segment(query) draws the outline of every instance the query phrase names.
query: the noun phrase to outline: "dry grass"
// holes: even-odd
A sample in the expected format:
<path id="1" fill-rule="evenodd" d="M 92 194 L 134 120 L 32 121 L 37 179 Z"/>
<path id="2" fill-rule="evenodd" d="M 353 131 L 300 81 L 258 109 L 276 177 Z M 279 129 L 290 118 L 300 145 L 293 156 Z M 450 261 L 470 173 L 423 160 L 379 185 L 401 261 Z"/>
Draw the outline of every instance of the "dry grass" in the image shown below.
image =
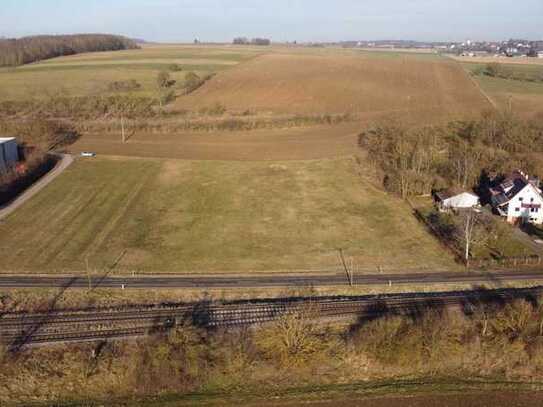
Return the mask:
<path id="1" fill-rule="evenodd" d="M 155 79 L 160 70 L 168 69 L 170 65 L 177 64 L 183 71 L 171 73 L 173 79 L 182 84 L 186 72 L 193 71 L 202 76 L 222 70 L 258 55 L 255 50 L 231 49 L 224 47 L 203 47 L 197 48 L 181 45 L 165 46 L 145 46 L 140 50 L 135 50 L 82 54 L 57 58 L 15 68 L 0 69 L 0 85 L 2 89 L 0 100 L 14 100 L 38 98 L 59 93 L 72 96 L 100 95 L 108 94 L 108 84 L 115 81 L 134 79 L 143 86 L 136 94 L 144 96 L 155 93 Z"/>
<path id="2" fill-rule="evenodd" d="M 284 394 L 301 397 L 309 391 L 321 400 L 326 389 L 343 394 L 359 390 L 378 391 L 374 388 L 402 391 L 428 383 L 439 393 L 466 388 L 480 390 L 491 384 L 491 390 L 502 388 L 536 390 L 541 388 L 543 357 L 541 326 L 541 307 L 530 301 L 516 300 L 492 305 L 480 305 L 467 314 L 455 310 L 442 308 L 421 308 L 404 313 L 389 313 L 378 318 L 362 319 L 348 327 L 331 324 L 317 326 L 312 319 L 311 309 L 285 318 L 261 329 L 202 330 L 185 323 L 165 334 L 130 342 L 115 342 L 29 349 L 15 354 L 7 353 L 0 363 L 0 403 L 17 402 L 27 406 L 30 401 L 53 403 L 72 401 L 72 406 L 95 400 L 98 405 L 119 402 L 123 405 L 133 405 L 137 397 L 153 397 L 140 405 L 161 405 L 155 396 L 169 394 L 163 401 L 176 406 L 174 394 L 188 405 L 205 405 L 213 398 L 220 405 L 235 395 L 238 403 L 246 397 L 254 395 L 276 399 L 275 394 Z M 436 404 L 429 400 L 428 406 Z"/>
<path id="3" fill-rule="evenodd" d="M 356 56 L 331 53 L 316 55 L 288 53 L 284 54 L 276 52 L 250 61 L 217 76 L 193 94 L 178 99 L 174 106 L 185 109 L 196 109 L 220 102 L 230 110 L 241 111 L 252 109 L 262 112 L 310 114 L 315 113 L 342 113 L 395 112 L 407 114 L 411 111 L 417 111 L 418 118 L 453 117 L 473 114 L 488 107 L 487 102 L 458 65 L 445 59 L 433 58 L 419 58 L 415 56 L 389 57 L 360 53 Z"/>
<path id="4" fill-rule="evenodd" d="M 356 285 L 352 287 L 348 286 L 346 281 L 344 287 L 307 287 L 248 288 L 208 289 L 177 289 L 171 288 L 150 290 L 146 289 L 134 289 L 129 286 L 122 291 L 121 287 L 115 288 L 94 288 L 90 290 L 86 288 L 70 288 L 65 290 L 55 289 L 37 288 L 0 290 L 0 312 L 37 311 L 48 310 L 54 298 L 55 300 L 55 309 L 71 309 L 75 308 L 128 306 L 138 304 L 149 304 L 199 302 L 203 300 L 216 301 L 253 300 L 260 299 L 305 297 L 381 295 L 386 294 L 415 293 L 430 293 L 479 289 L 520 288 L 533 287 L 541 285 L 541 281 L 525 281 L 503 284 L 490 280 L 485 284 L 434 283 L 422 284 L 402 284 Z M 101 277 L 97 275 L 92 277 L 91 282 L 96 281 Z"/>
<path id="5" fill-rule="evenodd" d="M 77 162 L 53 183 L 0 225 L 0 252 L 3 271 L 54 272 L 83 270 L 87 255 L 92 268 L 101 270 L 113 264 L 120 254 L 126 251 L 116 270 L 139 270 L 143 272 L 194 272 L 338 269 L 338 248 L 343 248 L 361 269 L 374 272 L 379 265 L 392 269 L 415 268 L 438 270 L 455 268 L 453 261 L 415 219 L 405 203 L 377 189 L 358 175 L 358 164 L 351 158 L 311 161 L 245 162 L 114 159 L 100 159 Z"/>
<path id="6" fill-rule="evenodd" d="M 524 118 L 542 117 L 543 113 L 543 83 L 539 82 L 531 82 L 491 77 L 484 75 L 474 75 L 474 79 L 478 82 L 481 88 L 495 103 L 498 108 L 503 111 L 509 111 L 510 108 L 517 115 Z M 509 58 L 505 61 L 501 58 L 500 62 L 505 62 L 508 69 L 513 70 L 521 74 L 533 74 L 539 72 L 543 69 L 543 62 L 537 63 L 513 63 Z M 484 68 L 486 64 L 480 63 L 474 63 L 470 58 L 469 62 L 463 63 L 463 67 L 469 72 L 476 72 Z M 519 60 L 521 61 L 534 60 L 534 58 Z M 537 61 L 543 61 L 543 60 L 535 59 Z M 492 61 L 485 61 L 489 63 Z"/>

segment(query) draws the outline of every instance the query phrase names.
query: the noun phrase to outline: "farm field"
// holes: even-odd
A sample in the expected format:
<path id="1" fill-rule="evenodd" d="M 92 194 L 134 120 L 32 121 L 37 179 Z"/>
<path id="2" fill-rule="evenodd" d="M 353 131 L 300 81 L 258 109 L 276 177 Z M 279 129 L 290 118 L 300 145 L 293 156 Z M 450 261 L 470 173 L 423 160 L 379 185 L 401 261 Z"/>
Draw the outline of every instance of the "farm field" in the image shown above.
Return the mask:
<path id="1" fill-rule="evenodd" d="M 160 114 L 148 119 L 130 118 L 125 123 L 135 129 L 122 144 L 116 116 L 77 122 L 82 136 L 69 148 L 71 152 L 94 151 L 99 158 L 91 160 L 80 159 L 61 176 L 0 225 L 0 272 L 84 272 L 87 260 L 92 270 L 102 271 L 112 266 L 115 272 L 179 273 L 184 272 L 248 272 L 290 270 L 340 269 L 337 249 L 342 248 L 361 272 L 420 270 L 433 271 L 456 269 L 454 261 L 412 215 L 408 205 L 375 187 L 369 180 L 373 170 L 353 157 L 364 157 L 358 145 L 358 135 L 370 122 L 395 118 L 418 125 L 476 116 L 491 106 L 459 64 L 434 54 L 375 52 L 358 50 L 221 47 L 163 45 L 128 51 L 87 54 L 58 58 L 14 69 L 0 70 L 1 99 L 42 97 L 57 91 L 69 95 L 105 95 L 111 81 L 135 79 L 144 86 L 134 95 L 153 95 L 157 73 L 175 63 L 182 67 L 182 72 L 170 72 L 174 80 L 182 81 L 187 70 L 218 74 L 193 93 L 179 97 Z M 213 123 L 223 120 L 270 121 L 270 128 L 246 130 L 183 130 L 183 123 Z M 340 123 L 325 125 L 311 119 L 348 113 L 349 117 Z M 205 110 L 219 103 L 227 111 L 216 114 Z M 293 126 L 280 127 L 283 119 L 295 118 Z"/>
<path id="2" fill-rule="evenodd" d="M 195 110 L 217 103 L 224 105 L 229 111 L 239 112 L 248 111 L 279 114 L 320 114 L 349 113 L 354 115 L 374 112 L 393 113 L 403 116 L 414 115 L 416 119 L 432 121 L 471 116 L 490 107 L 488 103 L 457 63 L 434 55 L 421 57 L 407 54 L 400 56 L 366 52 L 349 55 L 340 52 L 336 54 L 329 50 L 320 54 L 276 52 L 261 56 L 223 72 L 212 79 L 204 86 L 191 94 L 177 99 L 172 109 Z"/>
<path id="3" fill-rule="evenodd" d="M 483 75 L 473 75 L 473 77 L 479 84 L 481 88 L 496 104 L 501 110 L 507 110 L 511 107 L 514 113 L 526 118 L 535 117 L 533 116 L 543 114 L 543 82 L 531 82 L 491 77 Z M 543 64 L 530 63 L 520 64 L 522 63 L 504 65 L 518 73 L 533 75 L 543 71 Z M 470 73 L 476 72 L 484 68 L 487 64 L 470 62 L 461 64 Z"/>
<path id="4" fill-rule="evenodd" d="M 142 49 L 110 52 L 90 53 L 56 58 L 15 68 L 0 68 L 0 100 L 15 100 L 53 96 L 59 93 L 68 96 L 102 95 L 110 93 L 108 86 L 111 82 L 135 79 L 143 87 L 133 93 L 140 95 L 151 95 L 155 92 L 155 83 L 158 72 L 167 69 L 173 64 L 177 64 L 182 70 L 178 72 L 171 72 L 172 79 L 182 83 L 186 72 L 193 71 L 200 75 L 215 73 L 229 68 L 260 54 L 258 49 L 250 48 L 190 46 L 182 45 L 144 45 Z"/>
<path id="5" fill-rule="evenodd" d="M 357 144 L 361 127 L 360 123 L 346 123 L 335 126 L 318 126 L 306 128 L 276 129 L 251 131 L 223 132 L 218 131 L 201 133 L 196 132 L 151 134 L 138 132 L 125 143 L 121 142 L 119 134 L 105 133 L 85 135 L 69 149 L 74 152 L 93 151 L 102 154 L 143 157 L 176 158 L 194 160 L 299 160 L 327 158 L 354 154 L 358 149 Z"/>
<path id="6" fill-rule="evenodd" d="M 412 216 L 407 205 L 374 187 L 357 174 L 359 169 L 354 157 L 305 161 L 246 162 L 169 160 L 102 157 L 94 160 L 79 160 L 60 177 L 0 225 L 1 272 L 83 272 L 87 257 L 92 270 L 104 270 L 116 263 L 115 271 L 168 272 L 272 271 L 278 270 L 339 269 L 338 249 L 342 248 L 359 270 L 374 273 L 379 265 L 389 272 L 410 268 L 433 270 L 455 269 L 452 259 Z"/>

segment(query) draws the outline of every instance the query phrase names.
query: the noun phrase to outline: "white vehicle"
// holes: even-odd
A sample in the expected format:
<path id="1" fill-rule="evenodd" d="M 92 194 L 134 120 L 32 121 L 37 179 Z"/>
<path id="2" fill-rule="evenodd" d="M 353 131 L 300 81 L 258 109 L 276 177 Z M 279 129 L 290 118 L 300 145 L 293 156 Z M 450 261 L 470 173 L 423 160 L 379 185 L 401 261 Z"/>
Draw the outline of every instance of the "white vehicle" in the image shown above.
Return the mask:
<path id="1" fill-rule="evenodd" d="M 96 157 L 96 153 L 92 152 L 82 152 L 80 153 L 81 157 Z"/>

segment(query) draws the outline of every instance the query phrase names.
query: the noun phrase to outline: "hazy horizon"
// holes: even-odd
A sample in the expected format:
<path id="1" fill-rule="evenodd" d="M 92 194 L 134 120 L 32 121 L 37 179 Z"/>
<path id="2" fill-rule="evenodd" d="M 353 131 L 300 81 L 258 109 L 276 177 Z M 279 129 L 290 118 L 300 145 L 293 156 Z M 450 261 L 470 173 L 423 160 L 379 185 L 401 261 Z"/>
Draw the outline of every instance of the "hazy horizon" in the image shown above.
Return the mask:
<path id="1" fill-rule="evenodd" d="M 526 0 L 521 8 L 511 0 L 459 0 L 452 5 L 433 0 L 395 0 L 371 1 L 337 0 L 333 6 L 323 0 L 276 0 L 272 3 L 263 0 L 239 1 L 234 5 L 224 0 L 119 0 L 112 4 L 105 0 L 3 0 L 0 9 L 0 36 L 9 37 L 43 34 L 65 34 L 89 32 L 115 33 L 154 42 L 191 42 L 196 38 L 206 42 L 229 42 L 236 36 L 265 37 L 278 42 L 289 41 L 309 42 L 314 41 L 330 42 L 344 40 L 390 40 L 395 39 L 427 41 L 500 40 L 511 38 L 543 39 L 543 26 L 540 21 L 543 14 L 543 3 L 539 0 Z"/>

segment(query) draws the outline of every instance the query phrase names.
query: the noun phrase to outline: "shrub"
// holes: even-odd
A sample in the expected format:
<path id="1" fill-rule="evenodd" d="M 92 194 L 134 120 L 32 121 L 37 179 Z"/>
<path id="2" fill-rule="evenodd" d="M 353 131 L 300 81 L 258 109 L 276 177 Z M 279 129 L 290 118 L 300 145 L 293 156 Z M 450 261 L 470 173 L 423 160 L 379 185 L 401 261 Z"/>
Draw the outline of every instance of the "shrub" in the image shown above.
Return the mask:
<path id="1" fill-rule="evenodd" d="M 171 74 L 167 71 L 160 71 L 157 76 L 156 80 L 157 86 L 160 89 L 166 89 L 172 87 L 175 83 L 176 81 L 171 79 Z"/>
<path id="2" fill-rule="evenodd" d="M 167 91 L 161 92 L 159 96 L 159 102 L 161 106 L 165 105 L 175 100 L 175 93 L 173 90 L 169 90 Z"/>
<path id="3" fill-rule="evenodd" d="M 176 328 L 164 336 L 157 337 L 153 340 L 142 342 L 138 354 L 138 359 L 134 366 L 133 372 L 136 389 L 141 393 L 146 394 L 160 392 L 173 389 L 180 391 L 191 391 L 198 387 L 203 381 L 205 377 L 205 372 L 210 368 L 206 364 L 208 350 L 206 332 L 187 324 Z"/>
<path id="4" fill-rule="evenodd" d="M 260 350 L 264 354 L 267 359 L 277 361 L 284 367 L 291 367 L 300 366 L 312 359 L 317 358 L 327 351 L 328 347 L 325 338 L 319 334 L 315 320 L 315 314 L 317 310 L 309 306 L 294 313 L 285 315 L 275 322 L 271 328 L 263 330 L 257 333 L 255 341 Z"/>

